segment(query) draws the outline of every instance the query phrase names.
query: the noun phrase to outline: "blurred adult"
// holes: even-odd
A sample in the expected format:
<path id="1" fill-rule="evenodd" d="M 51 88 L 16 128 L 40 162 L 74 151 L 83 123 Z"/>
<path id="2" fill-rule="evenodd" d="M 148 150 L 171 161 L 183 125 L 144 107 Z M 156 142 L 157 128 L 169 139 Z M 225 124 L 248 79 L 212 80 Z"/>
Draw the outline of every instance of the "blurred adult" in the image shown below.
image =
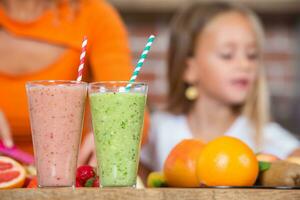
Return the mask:
<path id="1" fill-rule="evenodd" d="M 0 0 L 0 90 L 2 94 L 0 100 L 0 135 L 4 143 L 8 146 L 16 144 L 26 151 L 32 152 L 32 144 L 30 132 L 29 117 L 25 87 L 26 81 L 33 80 L 75 80 L 77 76 L 77 68 L 79 64 L 79 57 L 81 49 L 81 43 L 85 34 L 88 38 L 87 55 L 87 62 L 84 70 L 83 81 L 129 80 L 132 70 L 130 53 L 128 45 L 127 33 L 119 15 L 114 8 L 103 0 Z M 93 149 L 91 142 L 87 142 L 92 148 L 85 150 L 85 158 L 87 158 Z M 88 161 L 83 158 L 82 162 Z M 91 141 L 93 137 L 88 137 Z"/>

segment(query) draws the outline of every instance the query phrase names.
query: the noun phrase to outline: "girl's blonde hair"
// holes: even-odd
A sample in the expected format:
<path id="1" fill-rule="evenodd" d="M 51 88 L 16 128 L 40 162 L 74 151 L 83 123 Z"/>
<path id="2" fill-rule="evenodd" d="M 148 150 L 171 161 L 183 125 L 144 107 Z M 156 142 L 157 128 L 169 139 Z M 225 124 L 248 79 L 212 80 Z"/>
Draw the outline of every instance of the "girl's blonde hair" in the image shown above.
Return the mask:
<path id="1" fill-rule="evenodd" d="M 193 56 L 197 37 L 203 30 L 208 23 L 215 17 L 220 14 L 228 12 L 237 12 L 245 16 L 250 20 L 257 35 L 260 52 L 260 55 L 262 55 L 264 40 L 264 32 L 263 27 L 259 19 L 255 13 L 249 9 L 242 6 L 223 2 L 215 2 L 211 3 L 195 3 L 183 9 L 177 14 L 175 16 L 171 24 L 171 32 L 168 56 L 168 81 L 169 85 L 168 100 L 168 111 L 174 114 L 187 114 L 192 108 L 194 101 L 187 100 L 184 93 L 189 86 L 189 84 L 184 81 L 183 76 L 187 66 L 186 62 L 188 58 Z M 265 74 L 262 62 L 262 57 L 261 60 L 261 66 L 253 88 L 248 97 L 244 105 L 242 105 L 237 108 L 238 112 L 248 118 L 254 126 L 256 134 L 255 139 L 259 146 L 259 140 L 264 124 L 269 121 L 269 97 L 265 78 Z"/>

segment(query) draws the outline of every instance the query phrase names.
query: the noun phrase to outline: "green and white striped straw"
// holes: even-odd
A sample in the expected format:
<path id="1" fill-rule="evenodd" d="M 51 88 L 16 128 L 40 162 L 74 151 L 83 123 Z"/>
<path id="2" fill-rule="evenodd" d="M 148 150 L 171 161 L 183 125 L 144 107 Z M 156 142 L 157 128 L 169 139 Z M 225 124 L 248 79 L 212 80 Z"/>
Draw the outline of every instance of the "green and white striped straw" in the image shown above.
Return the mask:
<path id="1" fill-rule="evenodd" d="M 130 89 L 132 85 L 132 83 L 134 83 L 138 75 L 140 70 L 142 67 L 144 62 L 147 57 L 147 55 L 150 50 L 152 44 L 155 38 L 154 34 L 153 36 L 152 34 L 148 39 L 147 44 L 146 44 L 144 49 L 141 55 L 139 60 L 138 61 L 134 71 L 132 75 L 130 81 L 129 79 L 129 84 L 127 84 L 126 89 L 125 87 L 126 91 L 130 90 Z"/>

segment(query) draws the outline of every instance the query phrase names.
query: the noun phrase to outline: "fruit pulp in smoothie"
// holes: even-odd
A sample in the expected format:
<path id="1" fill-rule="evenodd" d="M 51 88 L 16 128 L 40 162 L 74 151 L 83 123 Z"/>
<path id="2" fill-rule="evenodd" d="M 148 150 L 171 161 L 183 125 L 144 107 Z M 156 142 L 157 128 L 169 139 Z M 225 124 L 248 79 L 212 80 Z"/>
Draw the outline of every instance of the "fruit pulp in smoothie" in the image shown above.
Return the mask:
<path id="1" fill-rule="evenodd" d="M 86 85 L 67 85 L 52 85 L 48 86 L 36 86 L 27 88 L 27 91 L 29 99 L 30 117 L 33 140 L 35 157 L 35 162 L 37 169 L 38 181 L 38 185 L 42 187 L 58 186 L 74 186 L 78 152 L 81 136 L 82 126 L 86 95 L 87 92 Z"/>
<path id="2" fill-rule="evenodd" d="M 141 138 L 141 134 L 143 126 L 144 110 L 146 99 L 146 95 L 141 93 L 125 92 L 121 92 L 117 93 L 94 93 L 90 95 L 91 110 L 96 148 L 96 152 L 99 170 L 98 170 L 100 177 L 101 187 L 113 186 L 117 186 L 121 187 L 125 186 L 135 186 L 139 159 L 139 153 Z"/>

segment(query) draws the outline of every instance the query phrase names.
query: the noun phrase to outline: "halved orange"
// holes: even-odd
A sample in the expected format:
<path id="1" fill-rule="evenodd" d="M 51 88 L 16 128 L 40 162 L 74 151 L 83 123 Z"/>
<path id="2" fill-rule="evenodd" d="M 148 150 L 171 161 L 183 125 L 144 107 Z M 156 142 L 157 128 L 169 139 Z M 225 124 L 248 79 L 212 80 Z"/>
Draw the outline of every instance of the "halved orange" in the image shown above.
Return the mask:
<path id="1" fill-rule="evenodd" d="M 2 156 L 0 156 L 0 189 L 6 189 L 15 188 L 19 188 L 23 186 L 26 176 L 26 172 L 23 166 L 16 161 L 8 157 Z"/>

